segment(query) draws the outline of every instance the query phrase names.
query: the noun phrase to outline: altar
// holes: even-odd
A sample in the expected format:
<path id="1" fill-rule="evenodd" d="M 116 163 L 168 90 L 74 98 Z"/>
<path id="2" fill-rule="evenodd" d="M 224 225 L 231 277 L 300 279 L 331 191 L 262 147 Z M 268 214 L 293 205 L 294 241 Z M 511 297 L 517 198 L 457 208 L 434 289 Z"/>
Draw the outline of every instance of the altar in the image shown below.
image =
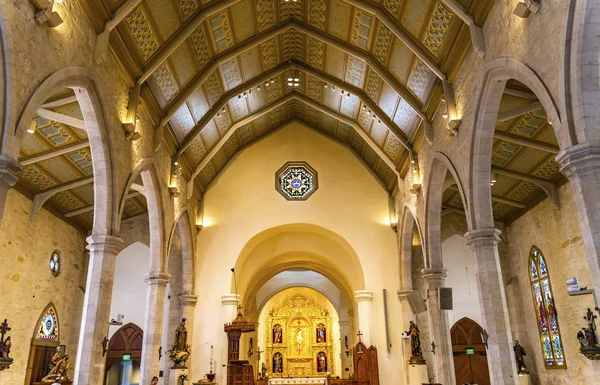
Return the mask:
<path id="1" fill-rule="evenodd" d="M 276 378 L 268 380 L 268 385 L 327 385 L 327 377 L 315 377 L 313 378 Z"/>

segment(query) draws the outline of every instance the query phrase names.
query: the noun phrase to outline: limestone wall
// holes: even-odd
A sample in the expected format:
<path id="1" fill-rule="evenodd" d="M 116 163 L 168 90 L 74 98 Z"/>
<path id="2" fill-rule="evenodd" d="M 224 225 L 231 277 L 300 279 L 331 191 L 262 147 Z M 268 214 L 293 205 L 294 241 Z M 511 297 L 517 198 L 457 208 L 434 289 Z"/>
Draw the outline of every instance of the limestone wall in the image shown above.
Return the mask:
<path id="1" fill-rule="evenodd" d="M 10 334 L 12 342 L 11 356 L 16 360 L 10 369 L 0 372 L 0 384 L 21 384 L 24 380 L 32 337 L 37 326 L 37 321 L 45 307 L 52 301 L 56 307 L 59 320 L 60 344 L 66 345 L 66 351 L 71 357 L 76 357 L 84 293 L 80 285 L 82 275 L 85 275 L 85 233 L 75 228 L 43 209 L 35 221 L 29 221 L 30 200 L 12 189 L 9 194 L 2 224 L 0 228 L 0 275 L 1 288 L 0 293 L 0 319 L 7 319 L 11 328 Z M 49 268 L 50 255 L 55 250 L 59 250 L 61 257 L 61 273 L 55 278 Z"/>
<path id="2" fill-rule="evenodd" d="M 596 361 L 590 361 L 580 354 L 576 334 L 585 324 L 583 317 L 588 307 L 593 308 L 593 299 L 589 296 L 568 297 L 565 282 L 568 277 L 577 277 L 582 286 L 591 286 L 591 277 L 570 186 L 566 185 L 559 189 L 561 209 L 557 209 L 549 199 L 543 201 L 508 227 L 508 244 L 501 246 L 501 258 L 511 322 L 514 338 L 519 339 L 527 352 L 526 362 L 531 371 L 535 384 L 561 384 L 584 383 L 600 374 L 600 364 Z M 530 250 L 533 245 L 537 246 L 542 252 L 546 260 L 552 286 L 567 366 L 566 370 L 556 369 L 545 369 L 538 337 L 538 329 L 528 273 L 528 262 Z"/>

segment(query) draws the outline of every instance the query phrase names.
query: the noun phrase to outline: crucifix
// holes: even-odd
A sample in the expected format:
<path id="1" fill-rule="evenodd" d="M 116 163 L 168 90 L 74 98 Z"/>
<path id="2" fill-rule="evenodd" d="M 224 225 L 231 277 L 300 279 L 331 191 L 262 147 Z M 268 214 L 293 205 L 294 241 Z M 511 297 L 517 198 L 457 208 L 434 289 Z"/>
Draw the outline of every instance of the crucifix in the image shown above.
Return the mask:
<path id="1" fill-rule="evenodd" d="M 363 333 L 359 331 L 357 334 L 357 335 L 359 339 L 359 343 L 362 343 L 362 337 Z"/>
<path id="2" fill-rule="evenodd" d="M 0 343 L 1 345 L 4 341 L 4 338 L 6 333 L 12 329 L 9 327 L 8 326 L 7 319 L 5 319 L 3 323 L 0 326 Z"/>

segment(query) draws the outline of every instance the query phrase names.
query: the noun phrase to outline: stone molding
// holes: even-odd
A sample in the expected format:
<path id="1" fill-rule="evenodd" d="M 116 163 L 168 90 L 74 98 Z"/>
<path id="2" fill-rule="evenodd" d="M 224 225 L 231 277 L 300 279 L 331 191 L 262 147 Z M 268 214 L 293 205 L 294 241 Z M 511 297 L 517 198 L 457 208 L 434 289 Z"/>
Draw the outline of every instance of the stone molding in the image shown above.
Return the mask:
<path id="1" fill-rule="evenodd" d="M 197 302 L 197 298 L 199 298 L 195 295 L 186 294 L 182 294 L 178 296 L 178 300 L 180 305 L 186 305 L 195 306 Z"/>
<path id="2" fill-rule="evenodd" d="M 501 238 L 500 237 L 501 231 L 495 228 L 484 228 L 480 229 L 477 229 L 470 231 L 465 234 L 466 243 L 473 249 L 484 246 L 497 246 Z"/>
<path id="3" fill-rule="evenodd" d="M 17 182 L 19 178 L 18 175 L 22 168 L 16 159 L 5 155 L 0 155 L 0 186 L 13 187 Z"/>
<path id="4" fill-rule="evenodd" d="M 85 247 L 91 252 L 89 253 L 104 252 L 114 254 L 115 256 L 122 250 L 123 246 L 123 240 L 117 236 L 94 234 L 86 238 L 88 245 Z"/>
<path id="5" fill-rule="evenodd" d="M 560 172 L 570 179 L 579 173 L 586 172 L 600 168 L 600 142 L 594 141 L 590 141 L 570 147 L 561 151 L 555 158 L 560 168 Z"/>
<path id="6" fill-rule="evenodd" d="M 149 285 L 165 285 L 169 282 L 171 277 L 170 274 L 162 272 L 151 272 L 145 275 L 145 282 Z"/>
<path id="7" fill-rule="evenodd" d="M 358 290 L 354 292 L 354 296 L 357 301 L 359 302 L 366 301 L 371 302 L 374 296 L 373 292 L 365 290 Z"/>
<path id="8" fill-rule="evenodd" d="M 441 280 L 447 277 L 447 269 L 442 267 L 428 267 L 430 268 L 425 268 L 421 270 L 422 276 L 426 281 Z"/>
<path id="9" fill-rule="evenodd" d="M 221 298 L 223 306 L 224 305 L 233 305 L 237 306 L 240 301 L 241 296 L 238 294 L 226 294 L 228 295 L 223 295 Z"/>

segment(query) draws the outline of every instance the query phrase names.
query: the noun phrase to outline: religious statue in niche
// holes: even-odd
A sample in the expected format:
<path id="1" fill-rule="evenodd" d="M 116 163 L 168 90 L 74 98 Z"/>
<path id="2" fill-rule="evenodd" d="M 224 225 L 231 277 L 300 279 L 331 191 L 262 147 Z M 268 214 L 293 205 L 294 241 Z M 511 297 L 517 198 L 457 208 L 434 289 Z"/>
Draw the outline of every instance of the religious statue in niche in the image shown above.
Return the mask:
<path id="1" fill-rule="evenodd" d="M 526 353 L 524 349 L 520 344 L 518 340 L 515 340 L 514 348 L 513 346 L 516 361 L 517 369 L 517 373 L 520 374 L 524 373 L 525 374 L 529 373 L 529 372 L 526 367 L 525 363 L 524 358 L 526 355 Z"/>
<path id="2" fill-rule="evenodd" d="M 169 351 L 169 358 L 174 364 L 173 369 L 185 369 L 187 360 L 190 354 L 190 346 L 187 342 L 187 330 L 185 326 L 186 318 L 182 318 L 182 320 L 180 324 L 176 330 L 174 343 L 173 347 Z"/>
<path id="3" fill-rule="evenodd" d="M 273 359 L 273 373 L 283 373 L 283 357 L 281 353 L 278 352 L 274 354 Z"/>
<path id="4" fill-rule="evenodd" d="M 317 343 L 326 343 L 326 329 L 324 324 L 320 323 L 317 325 L 316 334 L 316 339 Z"/>
<path id="5" fill-rule="evenodd" d="M 12 329 L 8 327 L 8 325 L 6 318 L 0 326 L 0 371 L 7 369 L 13 363 L 13 359 L 9 356 L 12 343 L 10 336 L 6 336 L 6 333 Z"/>
<path id="6" fill-rule="evenodd" d="M 281 325 L 277 324 L 273 326 L 273 343 L 276 344 L 281 344 L 283 340 L 282 337 L 282 329 Z"/>
<path id="7" fill-rule="evenodd" d="M 589 359 L 595 360 L 600 359 L 600 348 L 595 332 L 596 329 L 595 320 L 597 317 L 588 307 L 586 314 L 584 318 L 587 322 L 587 327 L 582 328 L 582 330 L 578 332 L 577 337 L 580 343 L 580 352 L 585 355 Z"/>
<path id="8" fill-rule="evenodd" d="M 52 370 L 57 364 L 60 360 L 61 358 L 65 356 L 65 349 L 66 349 L 65 345 L 61 345 L 57 347 L 56 346 L 56 351 L 51 360 L 48 366 L 49 371 L 53 371 Z"/>
<path id="9" fill-rule="evenodd" d="M 411 357 L 409 361 L 410 364 L 418 364 L 420 365 L 425 364 L 425 360 L 423 359 L 421 345 L 420 336 L 420 332 L 418 326 L 411 320 L 409 324 L 409 330 L 405 333 L 410 337 L 411 347 Z"/>
<path id="10" fill-rule="evenodd" d="M 56 359 L 55 365 L 49 373 L 48 375 L 42 378 L 41 382 L 45 384 L 53 384 L 57 379 L 61 379 L 61 384 L 71 383 L 72 381 L 68 375 L 68 371 L 70 367 L 69 360 L 69 355 L 65 355 Z"/>
<path id="11" fill-rule="evenodd" d="M 322 352 L 319 352 L 317 356 L 317 372 L 321 373 L 325 373 L 328 371 L 327 368 L 327 357 L 326 353 Z"/>
<path id="12" fill-rule="evenodd" d="M 267 377 L 267 368 L 265 362 L 263 362 L 261 368 L 261 379 L 266 379 Z"/>

